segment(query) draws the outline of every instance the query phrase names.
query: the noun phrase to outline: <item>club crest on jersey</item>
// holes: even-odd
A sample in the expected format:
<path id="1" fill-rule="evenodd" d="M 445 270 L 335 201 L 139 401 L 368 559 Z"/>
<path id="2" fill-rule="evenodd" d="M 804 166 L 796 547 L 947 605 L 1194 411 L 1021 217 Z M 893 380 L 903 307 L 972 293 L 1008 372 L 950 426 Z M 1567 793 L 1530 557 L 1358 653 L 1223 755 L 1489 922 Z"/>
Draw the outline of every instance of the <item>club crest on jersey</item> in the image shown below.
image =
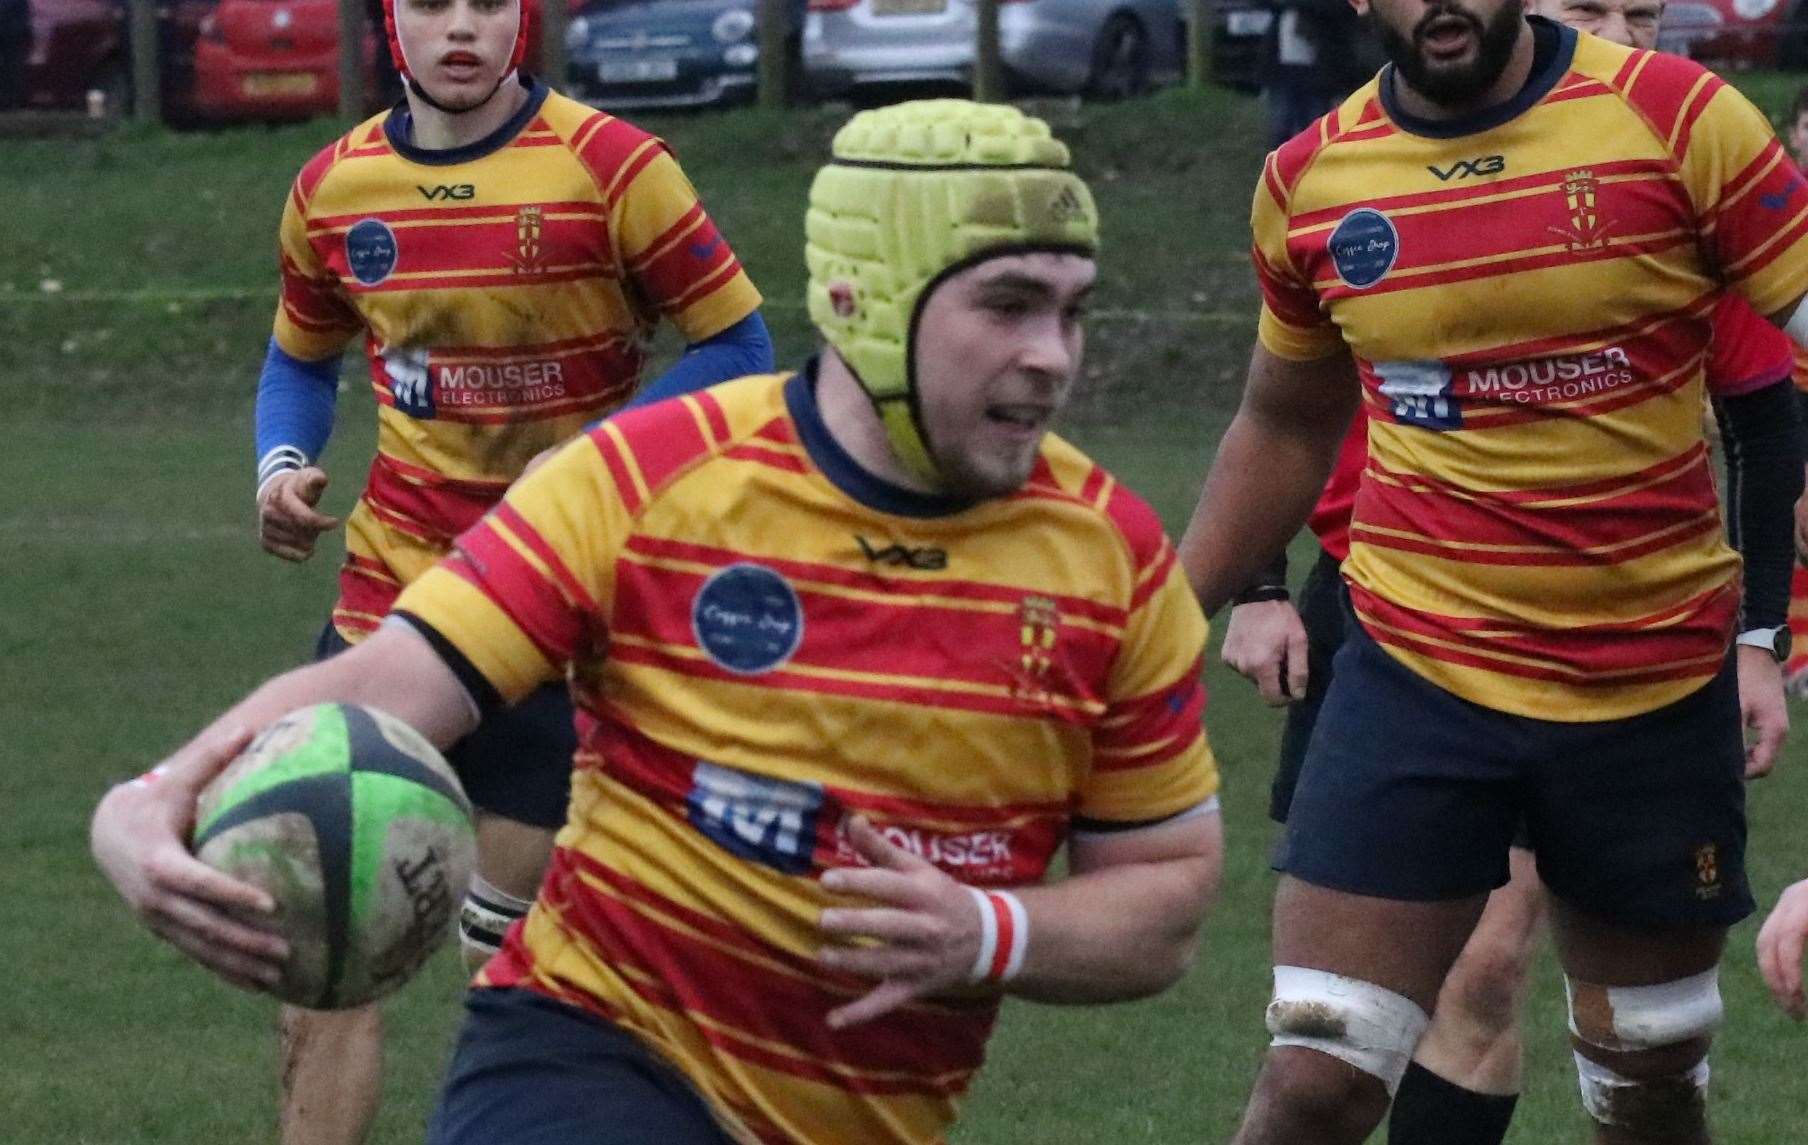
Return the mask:
<path id="1" fill-rule="evenodd" d="M 378 286 L 393 273 L 398 261 L 399 250 L 396 236 L 390 227 L 380 219 L 366 218 L 356 223 L 345 233 L 344 246 L 347 265 L 358 282 L 366 286 Z"/>
<path id="2" fill-rule="evenodd" d="M 752 774 L 701 760 L 694 766 L 691 791 L 686 796 L 687 815 L 693 826 L 728 852 L 792 875 L 811 870 L 819 816 L 826 800 L 819 784 L 785 781 Z"/>
<path id="3" fill-rule="evenodd" d="M 1031 595 L 1023 598 L 1018 609 L 1020 653 L 1013 672 L 1013 698 L 1020 703 L 1035 707 L 1046 707 L 1052 705 L 1054 694 L 1050 678 L 1060 631 L 1060 618 L 1057 603 L 1048 597 Z"/>
<path id="4" fill-rule="evenodd" d="M 516 273 L 526 275 L 536 275 L 546 271 L 545 250 L 543 241 L 544 211 L 540 205 L 526 205 L 518 208 L 516 215 L 516 234 L 517 246 L 511 262 Z"/>
<path id="5" fill-rule="evenodd" d="M 783 577 L 762 565 L 739 562 L 717 571 L 706 580 L 692 604 L 692 629 L 699 648 L 717 665 L 739 675 L 756 675 L 776 669 L 789 660 L 801 642 L 804 626 L 803 612 L 797 594 Z"/>
<path id="6" fill-rule="evenodd" d="M 1550 232 L 1564 239 L 1570 253 L 1579 254 L 1604 248 L 1615 224 L 1602 215 L 1599 208 L 1600 183 L 1590 169 L 1576 169 L 1566 173 L 1560 187 L 1569 215 L 1568 227 L 1548 227 Z"/>
<path id="7" fill-rule="evenodd" d="M 1400 239 L 1395 225 L 1379 211 L 1365 207 L 1352 210 L 1339 221 L 1328 241 L 1328 249 L 1338 274 L 1345 284 L 1356 289 L 1366 289 L 1381 281 L 1394 266 L 1400 252 Z"/>

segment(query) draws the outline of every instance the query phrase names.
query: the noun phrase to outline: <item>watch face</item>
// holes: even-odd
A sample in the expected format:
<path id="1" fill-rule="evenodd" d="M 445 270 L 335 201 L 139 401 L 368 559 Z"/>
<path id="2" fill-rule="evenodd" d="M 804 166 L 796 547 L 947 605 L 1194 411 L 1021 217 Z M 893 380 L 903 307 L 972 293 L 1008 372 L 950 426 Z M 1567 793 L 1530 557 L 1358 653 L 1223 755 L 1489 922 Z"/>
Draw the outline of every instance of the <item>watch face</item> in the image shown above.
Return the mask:
<path id="1" fill-rule="evenodd" d="M 1792 632 L 1786 624 L 1775 629 L 1775 637 L 1772 648 L 1775 657 L 1779 663 L 1786 662 L 1790 657 L 1792 650 Z"/>

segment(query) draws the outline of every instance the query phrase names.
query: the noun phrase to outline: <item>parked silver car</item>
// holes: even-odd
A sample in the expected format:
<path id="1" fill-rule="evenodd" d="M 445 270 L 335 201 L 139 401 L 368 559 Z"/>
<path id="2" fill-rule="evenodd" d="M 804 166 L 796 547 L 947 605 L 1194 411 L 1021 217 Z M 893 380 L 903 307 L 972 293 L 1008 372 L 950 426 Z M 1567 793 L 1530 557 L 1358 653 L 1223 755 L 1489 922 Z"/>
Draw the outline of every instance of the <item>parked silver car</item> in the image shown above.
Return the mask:
<path id="1" fill-rule="evenodd" d="M 999 5 L 1000 53 L 1014 89 L 1119 97 L 1143 91 L 1153 83 L 1178 74 L 1185 54 L 1178 0 L 1004 0 Z M 872 85 L 970 84 L 975 56 L 976 6 L 972 0 L 808 0 L 801 46 L 805 83 L 814 95 L 836 95 Z"/>

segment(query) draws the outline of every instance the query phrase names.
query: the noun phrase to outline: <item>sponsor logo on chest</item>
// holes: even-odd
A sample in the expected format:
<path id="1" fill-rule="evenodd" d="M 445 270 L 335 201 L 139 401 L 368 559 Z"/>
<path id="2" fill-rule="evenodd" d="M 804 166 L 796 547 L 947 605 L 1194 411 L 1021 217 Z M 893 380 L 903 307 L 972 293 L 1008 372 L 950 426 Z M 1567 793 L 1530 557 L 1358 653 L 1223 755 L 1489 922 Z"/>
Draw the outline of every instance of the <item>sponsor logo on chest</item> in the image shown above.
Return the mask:
<path id="1" fill-rule="evenodd" d="M 396 410 L 418 419 L 431 420 L 447 409 L 504 410 L 558 400 L 571 396 L 564 361 L 535 359 L 509 362 L 477 362 L 455 359 L 437 361 L 432 351 L 416 348 L 393 348 L 382 351 L 381 358 Z"/>

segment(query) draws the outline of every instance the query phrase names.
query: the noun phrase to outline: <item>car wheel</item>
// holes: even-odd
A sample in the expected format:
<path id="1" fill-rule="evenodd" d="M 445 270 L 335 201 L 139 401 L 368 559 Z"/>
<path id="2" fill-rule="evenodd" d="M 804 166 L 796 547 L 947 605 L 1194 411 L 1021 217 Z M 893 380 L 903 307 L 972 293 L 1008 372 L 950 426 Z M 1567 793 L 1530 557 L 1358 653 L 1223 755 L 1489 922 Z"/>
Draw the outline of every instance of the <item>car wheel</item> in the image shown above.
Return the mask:
<path id="1" fill-rule="evenodd" d="M 1118 99 L 1140 94 L 1148 89 L 1151 66 L 1151 44 L 1143 25 L 1131 14 L 1119 11 L 1107 20 L 1094 47 L 1087 86 L 1087 93 L 1106 99 Z"/>

